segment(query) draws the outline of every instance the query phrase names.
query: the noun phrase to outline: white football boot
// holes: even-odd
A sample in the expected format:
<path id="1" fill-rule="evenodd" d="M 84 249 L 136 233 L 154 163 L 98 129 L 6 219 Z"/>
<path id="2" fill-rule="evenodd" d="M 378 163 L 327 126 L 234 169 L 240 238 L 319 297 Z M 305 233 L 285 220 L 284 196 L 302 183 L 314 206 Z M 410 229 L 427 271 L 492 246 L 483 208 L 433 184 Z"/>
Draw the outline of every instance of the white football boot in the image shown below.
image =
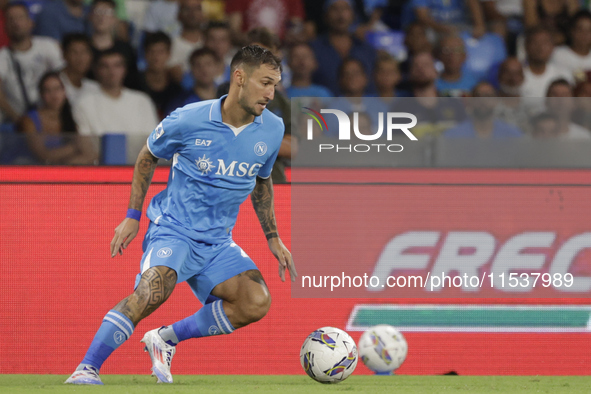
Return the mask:
<path id="1" fill-rule="evenodd" d="M 88 366 L 84 366 L 83 368 L 74 372 L 65 382 L 65 384 L 95 385 L 103 385 L 98 372 L 95 368 Z"/>
<path id="2" fill-rule="evenodd" d="M 158 377 L 158 383 L 173 383 L 173 379 L 170 371 L 172 358 L 176 351 L 176 347 L 166 343 L 158 333 L 159 329 L 153 329 L 155 330 L 148 331 L 140 342 L 144 343 L 145 345 L 144 351 L 148 351 L 152 361 L 152 375 Z"/>

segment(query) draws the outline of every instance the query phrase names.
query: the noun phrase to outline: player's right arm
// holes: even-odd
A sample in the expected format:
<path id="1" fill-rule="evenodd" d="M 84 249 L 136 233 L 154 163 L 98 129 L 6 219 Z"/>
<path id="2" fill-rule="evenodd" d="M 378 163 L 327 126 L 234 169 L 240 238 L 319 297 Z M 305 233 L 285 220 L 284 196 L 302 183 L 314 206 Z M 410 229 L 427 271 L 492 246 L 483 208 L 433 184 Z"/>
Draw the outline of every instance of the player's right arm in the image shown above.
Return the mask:
<path id="1" fill-rule="evenodd" d="M 145 144 L 137 158 L 134 171 L 130 201 L 128 208 L 142 211 L 143 204 L 155 170 L 158 160 L 150 151 Z M 110 244 L 111 256 L 115 257 L 117 253 L 123 254 L 123 251 L 135 237 L 139 230 L 139 220 L 131 218 L 126 218 L 116 227 L 114 237 Z"/>

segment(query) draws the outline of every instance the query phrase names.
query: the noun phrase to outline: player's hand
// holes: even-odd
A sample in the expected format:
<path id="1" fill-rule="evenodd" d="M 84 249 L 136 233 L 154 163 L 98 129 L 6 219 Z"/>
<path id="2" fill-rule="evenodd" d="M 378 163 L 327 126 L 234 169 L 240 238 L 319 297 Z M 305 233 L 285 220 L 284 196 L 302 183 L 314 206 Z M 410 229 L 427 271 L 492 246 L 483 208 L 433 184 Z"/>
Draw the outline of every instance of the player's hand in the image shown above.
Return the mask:
<path id="1" fill-rule="evenodd" d="M 276 237 L 277 238 L 271 238 L 268 242 L 269 247 L 271 251 L 277 259 L 279 263 L 279 274 L 280 278 L 284 283 L 285 279 L 285 272 L 288 268 L 290 276 L 292 282 L 295 282 L 297 274 L 293 260 L 290 252 L 283 243 L 280 238 Z"/>
<path id="2" fill-rule="evenodd" d="M 126 218 L 115 228 L 115 234 L 111 242 L 110 247 L 111 253 L 111 257 L 115 257 L 118 252 L 121 256 L 123 253 L 123 251 L 135 237 L 139 231 L 139 221 L 131 218 Z"/>

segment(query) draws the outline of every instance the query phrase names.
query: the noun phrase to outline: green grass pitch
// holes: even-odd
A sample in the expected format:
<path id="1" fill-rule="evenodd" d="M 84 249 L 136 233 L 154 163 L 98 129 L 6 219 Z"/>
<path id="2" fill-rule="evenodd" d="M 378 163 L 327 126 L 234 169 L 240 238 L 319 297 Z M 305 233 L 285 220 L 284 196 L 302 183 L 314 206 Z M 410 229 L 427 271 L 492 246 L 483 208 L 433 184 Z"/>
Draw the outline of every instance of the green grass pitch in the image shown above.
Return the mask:
<path id="1" fill-rule="evenodd" d="M 171 385 L 156 384 L 155 379 L 148 376 L 130 375 L 102 375 L 105 386 L 85 386 L 63 385 L 66 375 L 0 375 L 0 393 L 107 393 L 111 394 L 128 393 L 238 393 L 247 394 L 270 393 L 359 393 L 402 393 L 406 394 L 423 393 L 585 393 L 591 392 L 591 377 L 577 377 L 493 376 L 352 376 L 340 384 L 326 385 L 316 383 L 306 376 L 265 376 L 231 375 L 218 376 L 206 375 L 180 375 L 174 376 L 175 383 Z"/>

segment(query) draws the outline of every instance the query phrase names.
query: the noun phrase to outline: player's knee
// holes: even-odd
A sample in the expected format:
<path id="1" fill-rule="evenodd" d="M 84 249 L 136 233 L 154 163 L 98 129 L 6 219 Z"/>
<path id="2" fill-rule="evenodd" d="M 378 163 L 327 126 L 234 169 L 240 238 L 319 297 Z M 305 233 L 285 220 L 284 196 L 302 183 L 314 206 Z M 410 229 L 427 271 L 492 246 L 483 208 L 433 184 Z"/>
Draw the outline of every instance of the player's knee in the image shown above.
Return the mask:
<path id="1" fill-rule="evenodd" d="M 270 308 L 271 303 L 271 299 L 268 290 L 254 293 L 249 296 L 247 301 L 243 305 L 242 312 L 242 316 L 245 324 L 253 323 L 262 319 L 266 315 Z"/>

